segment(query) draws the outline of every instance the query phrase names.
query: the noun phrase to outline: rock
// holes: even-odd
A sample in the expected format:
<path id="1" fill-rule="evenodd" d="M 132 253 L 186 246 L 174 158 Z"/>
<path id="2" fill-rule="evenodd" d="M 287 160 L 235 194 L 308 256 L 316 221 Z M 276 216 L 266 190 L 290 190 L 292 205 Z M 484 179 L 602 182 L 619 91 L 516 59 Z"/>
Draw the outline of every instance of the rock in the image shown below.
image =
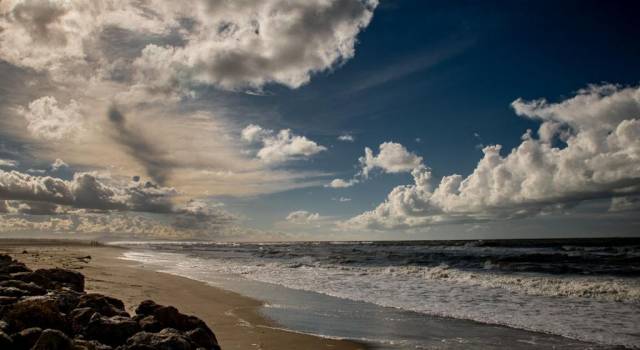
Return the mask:
<path id="1" fill-rule="evenodd" d="M 13 349 L 13 341 L 11 337 L 10 337 L 5 333 L 1 331 L 0 332 L 0 349 Z"/>
<path id="2" fill-rule="evenodd" d="M 92 316 L 96 313 L 93 309 L 88 307 L 82 308 L 77 308 L 73 310 L 69 313 L 68 318 L 70 322 L 72 331 L 75 333 L 79 333 L 83 331 L 83 330 L 90 320 Z"/>
<path id="3" fill-rule="evenodd" d="M 4 305 L 11 304 L 15 303 L 18 299 L 17 297 L 1 296 L 0 297 L 0 305 Z"/>
<path id="4" fill-rule="evenodd" d="M 47 294 L 47 296 L 55 300 L 58 307 L 60 311 L 64 313 L 68 313 L 72 310 L 76 308 L 79 303 L 80 299 L 83 295 L 82 293 L 64 287 L 61 289 L 55 290 Z"/>
<path id="5" fill-rule="evenodd" d="M 52 269 L 40 269 L 32 272 L 23 264 L 5 255 L 0 254 L 0 350 L 8 349 L 25 350 L 117 350 L 220 350 L 214 334 L 203 321 L 196 317 L 180 313 L 175 307 L 159 305 L 148 299 L 139 305 L 133 319 L 129 317 L 121 300 L 104 295 L 84 292 L 84 276 L 78 272 L 56 268 Z"/>
<path id="6" fill-rule="evenodd" d="M 15 349 L 31 349 L 35 344 L 41 335 L 43 329 L 36 327 L 32 327 L 34 328 L 29 328 L 22 330 L 19 332 L 15 333 L 11 336 L 13 340 Z"/>
<path id="7" fill-rule="evenodd" d="M 65 319 L 60 313 L 54 300 L 47 297 L 40 296 L 38 297 L 30 297 L 22 300 L 10 306 L 4 318 L 9 325 L 9 329 L 15 332 L 26 328 L 35 327 L 65 330 L 66 326 Z"/>
<path id="8" fill-rule="evenodd" d="M 195 349 L 187 338 L 184 336 L 176 329 L 166 328 L 158 333 L 142 332 L 137 333 L 128 339 L 124 349 L 129 350 L 148 349 L 171 350 L 188 350 Z"/>
<path id="9" fill-rule="evenodd" d="M 63 287 L 67 287 L 73 290 L 80 292 L 84 292 L 84 277 L 81 273 L 74 271 L 58 268 L 53 268 L 51 269 L 39 269 L 33 272 L 20 272 L 11 274 L 12 278 L 27 282 L 32 282 L 46 289 L 59 289 Z"/>
<path id="10" fill-rule="evenodd" d="M 108 345 L 114 346 L 125 343 L 128 338 L 139 331 L 139 326 L 135 321 L 127 317 L 120 316 L 106 317 L 100 315 L 96 312 L 91 318 L 85 329 L 84 333 L 87 339 L 92 339 Z"/>
<path id="11" fill-rule="evenodd" d="M 0 282 L 0 287 L 12 287 L 20 289 L 29 292 L 30 295 L 43 295 L 47 293 L 45 289 L 32 282 L 26 282 L 19 280 L 5 280 Z"/>
<path id="12" fill-rule="evenodd" d="M 34 346 L 30 350 L 73 350 L 73 344 L 70 338 L 66 336 L 63 332 L 53 329 L 45 329 L 41 334 Z"/>
<path id="13" fill-rule="evenodd" d="M 0 267 L 0 271 L 11 274 L 11 273 L 26 272 L 30 272 L 32 271 L 28 268 L 27 268 L 25 264 L 20 262 L 13 262 L 7 265 L 1 266 Z"/>
<path id="14" fill-rule="evenodd" d="M 199 347 L 202 347 L 206 349 L 211 349 L 220 350 L 217 340 L 211 331 L 211 333 L 203 329 L 198 327 L 198 328 L 192 330 L 185 333 L 188 339 L 189 339 Z"/>
<path id="15" fill-rule="evenodd" d="M 154 316 L 151 315 L 143 317 L 137 321 L 141 329 L 148 332 L 159 332 L 162 328 L 161 324 L 156 320 Z"/>
<path id="16" fill-rule="evenodd" d="M 77 338 L 73 340 L 73 349 L 76 350 L 112 350 L 113 348 L 107 345 L 106 345 L 94 340 L 89 340 L 79 339 Z"/>
<path id="17" fill-rule="evenodd" d="M 81 273 L 74 271 L 64 269 L 56 268 L 50 269 L 39 269 L 34 272 L 34 274 L 41 276 L 55 283 L 53 288 L 58 287 L 56 284 L 62 285 L 79 292 L 83 292 L 85 283 L 84 277 Z"/>
<path id="18" fill-rule="evenodd" d="M 4 254 L 0 254 L 0 265 L 6 265 L 10 264 L 13 260 L 11 256 Z"/>
<path id="19" fill-rule="evenodd" d="M 89 293 L 81 296 L 77 305 L 78 308 L 89 307 L 101 314 L 109 317 L 118 315 L 121 316 L 130 316 L 124 309 L 124 303 L 118 299 L 110 297 L 95 293 Z"/>
<path id="20" fill-rule="evenodd" d="M 212 330 L 207 326 L 205 322 L 194 316 L 190 316 L 182 314 L 174 306 L 165 306 L 159 305 L 154 302 L 149 300 L 144 300 L 136 309 L 136 313 L 140 315 L 153 316 L 162 328 L 171 328 L 183 331 L 190 331 L 198 328 L 202 329 L 197 334 L 206 333 L 211 342 L 217 344 L 217 340 Z"/>
<path id="21" fill-rule="evenodd" d="M 0 287 L 0 296 L 11 297 L 19 298 L 24 296 L 28 296 L 31 294 L 27 291 L 24 291 L 24 290 L 13 287 Z"/>
<path id="22" fill-rule="evenodd" d="M 156 310 L 162 306 L 155 303 L 154 301 L 150 300 L 143 300 L 136 309 L 135 312 L 137 314 L 146 316 L 153 315 Z"/>

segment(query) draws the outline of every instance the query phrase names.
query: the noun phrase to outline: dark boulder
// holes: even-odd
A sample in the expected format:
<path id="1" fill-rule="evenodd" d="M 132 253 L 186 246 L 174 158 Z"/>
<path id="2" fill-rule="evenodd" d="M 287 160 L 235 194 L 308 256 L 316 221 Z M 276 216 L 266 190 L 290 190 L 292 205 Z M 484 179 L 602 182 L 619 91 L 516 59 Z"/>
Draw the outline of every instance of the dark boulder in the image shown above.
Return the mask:
<path id="1" fill-rule="evenodd" d="M 207 326 L 205 322 L 194 316 L 185 315 L 179 312 L 175 307 L 159 305 L 154 302 L 149 300 L 144 300 L 136 309 L 136 314 L 143 316 L 147 317 L 153 316 L 154 320 L 159 324 L 161 328 L 170 328 L 185 332 L 197 330 L 192 335 L 197 338 L 205 344 L 208 343 L 215 345 L 207 348 L 215 348 L 219 345 L 213 331 Z"/>
<path id="2" fill-rule="evenodd" d="M 18 288 L 12 287 L 0 287 L 0 296 L 18 298 L 26 296 L 30 296 L 29 292 Z"/>
<path id="3" fill-rule="evenodd" d="M 9 274 L 23 272 L 31 272 L 31 270 L 23 263 L 15 261 L 14 261 L 9 264 L 5 265 L 0 265 L 0 272 L 3 273 L 7 273 Z"/>
<path id="4" fill-rule="evenodd" d="M 19 332 L 12 334 L 12 338 L 14 343 L 14 348 L 22 350 L 23 349 L 27 350 L 32 348 L 35 344 L 41 335 L 43 329 L 36 327 L 24 329 Z"/>
<path id="5" fill-rule="evenodd" d="M 217 340 L 211 333 L 201 328 L 196 328 L 192 330 L 185 333 L 186 337 L 199 347 L 202 347 L 206 349 L 215 350 L 220 350 Z"/>
<path id="6" fill-rule="evenodd" d="M 139 331 L 139 326 L 135 321 L 127 317 L 120 316 L 106 317 L 100 315 L 96 313 L 90 319 L 84 331 L 85 337 L 91 340 L 95 340 L 108 345 L 115 346 L 123 343 L 132 335 Z"/>
<path id="7" fill-rule="evenodd" d="M 0 349 L 13 349 L 14 347 L 12 338 L 5 333 L 1 331 L 0 332 Z"/>
<path id="8" fill-rule="evenodd" d="M 130 316 L 124 309 L 124 303 L 118 299 L 94 293 L 90 293 L 81 296 L 77 305 L 78 308 L 88 307 L 105 316 L 111 317 L 112 316 Z"/>
<path id="9" fill-rule="evenodd" d="M 67 287 L 73 290 L 80 292 L 84 292 L 84 275 L 78 272 L 59 268 L 53 268 L 49 269 L 39 269 L 33 272 L 24 272 L 14 273 L 11 275 L 13 279 L 21 280 L 27 282 L 32 282 L 46 289 L 59 289 L 63 287 Z"/>
<path id="10" fill-rule="evenodd" d="M 44 329 L 49 328 L 62 330 L 66 330 L 66 325 L 64 317 L 60 314 L 54 299 L 42 296 L 37 297 L 31 297 L 21 300 L 10 306 L 3 319 L 9 324 L 9 329 L 13 331 L 18 331 L 26 328 L 39 327 Z"/>
<path id="11" fill-rule="evenodd" d="M 79 292 L 83 292 L 85 283 L 84 275 L 78 272 L 59 268 L 54 268 L 50 269 L 39 269 L 34 272 L 34 274 L 41 276 L 53 282 L 53 288 L 59 288 L 60 286 L 64 286 Z"/>
<path id="12" fill-rule="evenodd" d="M 149 316 L 145 316 L 139 319 L 138 323 L 140 327 L 143 331 L 152 332 L 159 332 L 162 328 L 161 324 L 156 320 L 154 316 L 150 315 Z"/>
<path id="13" fill-rule="evenodd" d="M 188 350 L 195 349 L 189 340 L 176 329 L 167 328 L 157 333 L 144 332 L 139 332 L 128 339 L 124 349 L 129 350 L 147 349 L 168 350 Z"/>
<path id="14" fill-rule="evenodd" d="M 77 308 L 73 310 L 69 313 L 67 317 L 69 321 L 71 328 L 74 333 L 81 333 L 84 329 L 92 317 L 96 312 L 92 309 L 88 307 L 82 308 Z"/>
<path id="15" fill-rule="evenodd" d="M 55 300 L 57 306 L 61 312 L 68 314 L 72 310 L 76 308 L 79 303 L 80 299 L 84 294 L 65 287 L 63 288 L 51 291 L 46 295 L 54 300 Z"/>
<path id="16" fill-rule="evenodd" d="M 113 348 L 107 345 L 106 345 L 94 340 L 86 340 L 77 338 L 73 340 L 73 349 L 76 350 L 112 350 Z"/>
<path id="17" fill-rule="evenodd" d="M 36 295 L 43 295 L 47 293 L 45 289 L 32 282 L 26 282 L 19 280 L 5 280 L 0 282 L 0 287 L 12 287 L 20 289 L 29 293 L 29 295 L 35 296 Z"/>
<path id="18" fill-rule="evenodd" d="M 0 296 L 0 305 L 6 305 L 15 303 L 18 299 L 17 297 Z"/>
<path id="19" fill-rule="evenodd" d="M 31 350 L 73 350 L 73 344 L 70 338 L 66 336 L 63 332 L 53 329 L 47 329 L 42 332 L 40 336 Z"/>
<path id="20" fill-rule="evenodd" d="M 162 307 L 162 305 L 157 305 L 154 301 L 150 300 L 143 300 L 135 310 L 136 315 L 142 315 L 146 316 L 153 315 L 158 308 Z"/>

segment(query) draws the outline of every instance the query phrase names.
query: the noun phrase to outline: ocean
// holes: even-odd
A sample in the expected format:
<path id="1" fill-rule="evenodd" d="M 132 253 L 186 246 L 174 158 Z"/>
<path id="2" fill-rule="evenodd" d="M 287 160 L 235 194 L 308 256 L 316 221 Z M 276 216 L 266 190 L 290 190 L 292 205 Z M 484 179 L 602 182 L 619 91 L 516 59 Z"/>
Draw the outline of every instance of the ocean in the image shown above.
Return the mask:
<path id="1" fill-rule="evenodd" d="M 571 349 L 627 347 L 640 349 L 640 239 L 613 239 L 434 241 L 237 243 L 201 242 L 116 242 L 112 243 L 130 248 L 121 258 L 142 263 L 149 268 L 198 280 L 265 301 L 263 313 L 287 329 L 329 337 L 358 340 L 380 349 L 527 349 L 544 348 Z"/>

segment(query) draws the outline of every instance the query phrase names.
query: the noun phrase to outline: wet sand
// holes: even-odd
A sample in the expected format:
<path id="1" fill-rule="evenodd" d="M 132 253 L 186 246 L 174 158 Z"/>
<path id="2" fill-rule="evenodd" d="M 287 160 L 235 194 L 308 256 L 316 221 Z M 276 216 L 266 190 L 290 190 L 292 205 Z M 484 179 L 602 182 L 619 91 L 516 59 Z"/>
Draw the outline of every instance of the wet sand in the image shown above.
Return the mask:
<path id="1" fill-rule="evenodd" d="M 181 312 L 198 316 L 212 328 L 224 350 L 235 349 L 241 350 L 256 349 L 268 350 L 297 349 L 313 350 L 318 349 L 349 350 L 366 349 L 364 345 L 349 341 L 328 339 L 279 329 L 277 324 L 261 315 L 258 310 L 262 305 L 261 301 L 245 297 L 238 294 L 210 286 L 204 283 L 181 277 L 144 269 L 131 262 L 118 259 L 124 248 L 97 245 L 89 242 L 69 241 L 1 239 L 0 244 L 0 253 L 9 253 L 33 269 L 40 268 L 59 267 L 77 270 L 85 275 L 87 291 L 109 295 L 123 300 L 130 313 L 142 300 L 151 299 L 158 303 L 177 307 Z M 92 259 L 81 259 L 89 255 Z"/>

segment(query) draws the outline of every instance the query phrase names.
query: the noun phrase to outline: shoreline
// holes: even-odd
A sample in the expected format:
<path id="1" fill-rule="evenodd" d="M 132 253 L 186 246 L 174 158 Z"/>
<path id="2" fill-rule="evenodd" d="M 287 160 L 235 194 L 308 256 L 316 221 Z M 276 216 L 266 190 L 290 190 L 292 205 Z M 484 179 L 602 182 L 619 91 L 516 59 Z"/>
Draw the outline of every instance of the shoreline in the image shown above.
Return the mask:
<path id="1" fill-rule="evenodd" d="M 103 245 L 93 241 L 57 240 L 0 239 L 0 252 L 7 253 L 24 262 L 33 269 L 54 267 L 60 267 L 80 271 L 86 276 L 86 291 L 106 294 L 123 300 L 129 312 L 141 301 L 147 299 L 152 299 L 161 304 L 176 306 L 183 313 L 195 315 L 204 320 L 214 331 L 223 349 L 284 349 L 288 348 L 305 349 L 366 350 L 366 345 L 347 340 L 332 339 L 284 329 L 260 313 L 263 302 L 192 279 L 146 269 L 138 263 L 119 259 L 120 254 L 128 249 L 122 247 Z M 81 259 L 89 255 L 92 259 Z"/>

